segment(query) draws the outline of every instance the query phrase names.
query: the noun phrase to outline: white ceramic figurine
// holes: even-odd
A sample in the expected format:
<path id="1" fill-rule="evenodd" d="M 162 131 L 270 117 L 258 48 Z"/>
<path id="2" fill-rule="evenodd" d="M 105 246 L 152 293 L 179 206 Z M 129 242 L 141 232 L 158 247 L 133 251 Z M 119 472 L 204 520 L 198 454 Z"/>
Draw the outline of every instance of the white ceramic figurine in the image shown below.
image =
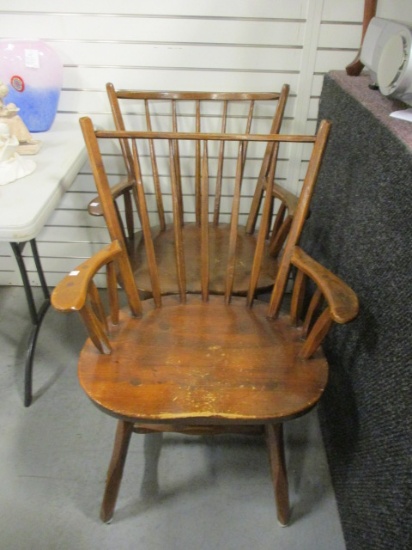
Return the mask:
<path id="1" fill-rule="evenodd" d="M 41 143 L 39 141 L 33 140 L 29 131 L 21 118 L 18 114 L 19 108 L 13 103 L 5 104 L 4 99 L 8 93 L 8 87 L 0 80 L 0 123 L 8 124 L 10 136 L 15 136 L 19 143 L 18 153 L 23 154 L 34 154 L 38 152 Z"/>

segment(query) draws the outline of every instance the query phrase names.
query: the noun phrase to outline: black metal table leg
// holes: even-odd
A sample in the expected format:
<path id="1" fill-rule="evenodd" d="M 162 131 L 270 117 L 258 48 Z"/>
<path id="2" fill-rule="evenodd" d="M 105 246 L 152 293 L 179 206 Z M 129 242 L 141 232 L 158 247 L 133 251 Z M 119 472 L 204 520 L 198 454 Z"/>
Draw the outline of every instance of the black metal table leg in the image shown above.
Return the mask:
<path id="1" fill-rule="evenodd" d="M 37 309 L 35 302 L 32 289 L 22 254 L 26 242 L 18 243 L 14 242 L 10 243 L 18 265 L 22 279 L 25 292 L 31 320 L 33 327 L 29 338 L 26 356 L 25 373 L 24 406 L 29 407 L 32 401 L 32 381 L 33 361 L 36 343 L 41 324 L 46 312 L 50 305 L 50 294 L 46 282 L 39 256 L 35 239 L 29 241 L 31 246 L 33 257 L 43 293 L 43 301 Z"/>

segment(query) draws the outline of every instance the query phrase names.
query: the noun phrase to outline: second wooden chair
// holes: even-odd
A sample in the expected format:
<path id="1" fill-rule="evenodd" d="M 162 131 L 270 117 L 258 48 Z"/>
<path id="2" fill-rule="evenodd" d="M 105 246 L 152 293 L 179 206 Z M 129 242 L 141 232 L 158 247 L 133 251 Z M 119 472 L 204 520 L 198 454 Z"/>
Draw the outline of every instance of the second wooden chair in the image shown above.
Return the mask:
<path id="1" fill-rule="evenodd" d="M 185 254 L 187 258 L 187 287 L 189 292 L 198 292 L 201 288 L 198 267 L 199 251 L 196 245 L 201 206 L 200 179 L 201 170 L 200 141 L 190 150 L 180 138 L 189 132 L 223 134 L 276 134 L 280 132 L 289 90 L 288 85 L 284 85 L 280 93 L 170 92 L 117 90 L 109 82 L 107 91 L 116 129 L 174 133 L 174 160 L 176 164 L 176 178 L 182 214 Z M 104 198 L 99 188 L 99 196 L 89 203 L 89 214 L 105 216 L 111 239 L 117 239 L 120 230 L 123 235 L 139 289 L 149 296 L 152 291 L 143 236 L 139 203 L 136 195 L 132 155 L 128 140 L 120 142 L 127 175 L 121 182 L 111 186 L 109 193 Z M 149 172 L 152 191 L 149 197 L 150 222 L 155 253 L 160 262 L 161 287 L 164 295 L 178 292 L 174 275 L 174 251 L 170 178 L 167 166 L 168 153 L 157 140 L 149 140 L 146 155 L 140 158 L 146 178 Z M 234 294 L 245 294 L 256 240 L 255 229 L 261 217 L 262 201 L 267 185 L 272 162 L 272 178 L 275 173 L 279 143 L 267 143 L 264 148 L 253 152 L 255 165 L 260 164 L 260 170 L 243 173 L 242 210 L 238 230 L 237 271 L 234 287 Z M 236 153 L 227 141 L 213 143 L 210 153 L 210 178 L 214 170 L 214 199 L 209 206 L 211 214 L 210 237 L 212 245 L 210 259 L 213 266 L 210 285 L 211 293 L 222 294 L 224 277 L 219 258 L 228 240 L 230 217 L 228 206 L 234 183 L 228 178 Z M 269 289 L 273 284 L 277 269 L 278 256 L 288 232 L 298 198 L 275 182 L 271 209 L 276 211 L 276 216 L 269 215 L 263 262 L 258 284 L 259 291 Z M 108 219 L 110 198 L 116 210 L 117 222 Z M 247 145 L 242 159 L 245 165 L 247 156 Z"/>

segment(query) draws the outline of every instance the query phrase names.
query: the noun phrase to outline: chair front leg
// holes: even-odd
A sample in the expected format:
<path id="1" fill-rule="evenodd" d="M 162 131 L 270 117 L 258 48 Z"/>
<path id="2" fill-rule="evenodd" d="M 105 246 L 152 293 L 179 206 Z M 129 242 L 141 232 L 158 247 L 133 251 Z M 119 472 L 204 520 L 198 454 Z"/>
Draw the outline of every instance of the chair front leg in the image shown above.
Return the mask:
<path id="1" fill-rule="evenodd" d="M 269 457 L 272 479 L 274 490 L 277 509 L 277 516 L 279 523 L 283 526 L 288 525 L 290 513 L 289 502 L 287 473 L 286 468 L 284 447 L 283 428 L 283 423 L 276 425 L 268 425 L 265 427 L 266 439 L 269 453 Z"/>
<path id="2" fill-rule="evenodd" d="M 113 451 L 107 475 L 106 485 L 100 514 L 101 520 L 107 523 L 111 521 L 120 487 L 129 444 L 133 429 L 134 423 L 119 420 L 117 427 Z"/>

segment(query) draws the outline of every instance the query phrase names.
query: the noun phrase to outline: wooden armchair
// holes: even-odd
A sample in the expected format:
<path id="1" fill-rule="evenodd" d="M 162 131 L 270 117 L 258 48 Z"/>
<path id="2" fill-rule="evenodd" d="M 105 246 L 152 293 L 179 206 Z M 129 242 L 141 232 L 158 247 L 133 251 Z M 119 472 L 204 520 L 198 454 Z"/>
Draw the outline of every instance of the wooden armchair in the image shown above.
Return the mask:
<path id="1" fill-rule="evenodd" d="M 54 307 L 63 312 L 78 311 L 85 323 L 90 336 L 80 354 L 78 373 L 81 387 L 100 410 L 119 420 L 101 512 L 102 521 L 111 521 L 132 432 L 175 431 L 194 434 L 257 430 L 266 435 L 279 520 L 282 525 L 289 522 L 288 490 L 282 431 L 283 423 L 311 411 L 321 397 L 328 378 L 328 366 L 320 345 L 332 322 L 345 323 L 356 317 L 358 307 L 356 295 L 337 277 L 309 257 L 297 244 L 314 188 L 329 130 L 329 123 L 323 122 L 316 136 L 285 136 L 227 135 L 224 140 L 236 142 L 238 149 L 229 237 L 228 252 L 220 255 L 221 262 L 225 264 L 224 295 L 211 295 L 210 288 L 212 277 L 210 228 L 208 206 L 210 189 L 208 176 L 209 148 L 220 135 L 187 134 L 182 136 L 175 133 L 159 134 L 93 130 L 91 119 L 82 119 L 81 124 L 87 141 L 92 167 L 99 187 L 108 186 L 100 145 L 112 139 L 129 140 L 133 158 L 133 167 L 154 298 L 140 301 L 123 239 L 117 239 L 69 274 L 54 290 L 52 300 Z M 268 178 L 261 224 L 258 232 L 246 296 L 233 296 L 233 282 L 236 277 L 237 231 L 245 146 L 263 139 L 268 143 L 313 143 L 313 149 L 306 175 L 269 304 L 254 299 L 266 236 L 265 224 L 271 209 L 272 177 Z M 152 232 L 148 218 L 146 190 L 140 162 L 144 142 L 148 139 L 167 141 L 170 153 L 169 161 L 172 178 L 173 234 L 178 294 L 164 296 L 161 287 L 162 279 L 154 247 Z M 177 183 L 176 142 L 185 139 L 202 145 L 199 228 L 196 235 L 199 252 L 201 289 L 198 293 L 189 293 L 179 190 Z M 93 277 L 103 267 L 107 268 L 110 317 L 106 317 Z M 291 267 L 297 270 L 289 313 L 279 313 Z M 305 282 L 309 277 L 317 286 L 306 315 L 302 315 Z M 118 309 L 116 273 L 120 274 L 131 308 Z"/>
<path id="2" fill-rule="evenodd" d="M 280 93 L 149 92 L 145 91 L 117 90 L 109 83 L 107 89 L 115 126 L 119 130 L 169 131 L 179 135 L 189 132 L 250 134 L 255 133 L 279 133 L 290 88 L 285 84 Z M 152 293 L 142 229 L 142 221 L 136 196 L 132 152 L 127 140 L 120 141 L 126 172 L 124 180 L 112 186 L 104 198 L 102 189 L 98 188 L 99 195 L 89 203 L 89 214 L 105 216 L 111 239 L 115 240 L 121 230 L 139 289 L 148 295 Z M 148 199 L 154 249 L 160 263 L 162 290 L 165 294 L 178 292 L 173 271 L 174 257 L 170 177 L 165 164 L 168 153 L 160 142 L 150 140 L 145 156 L 146 166 L 142 167 L 144 174 L 151 172 L 152 193 Z M 187 263 L 187 287 L 189 292 L 199 292 L 201 286 L 198 271 L 199 260 L 196 242 L 201 210 L 201 164 L 200 141 L 190 152 L 183 141 L 178 139 L 173 142 L 175 147 L 176 177 L 183 217 Z M 265 149 L 256 152 L 255 163 L 260 163 L 260 170 L 254 170 L 253 177 L 245 172 L 242 212 L 239 222 L 238 266 L 234 289 L 235 294 L 246 293 L 256 239 L 255 229 L 261 214 L 262 202 L 269 174 L 270 162 L 275 162 L 278 152 L 278 143 L 268 143 Z M 210 203 L 210 210 L 213 215 L 209 231 L 212 242 L 210 261 L 215 265 L 211 272 L 210 293 L 222 294 L 224 275 L 220 270 L 221 263 L 214 260 L 228 236 L 230 215 L 228 209 L 232 185 L 227 175 L 236 153 L 228 142 L 215 143 L 211 154 L 210 177 L 214 176 L 214 201 Z M 288 232 L 298 198 L 277 184 L 273 184 L 273 206 L 277 212 L 272 224 L 272 215 L 268 217 L 267 237 L 258 288 L 262 290 L 271 288 L 276 274 L 278 256 Z M 119 226 L 113 229 L 114 220 L 109 220 L 108 196 L 113 199 Z M 247 150 L 245 146 L 243 163 L 246 161 Z"/>

